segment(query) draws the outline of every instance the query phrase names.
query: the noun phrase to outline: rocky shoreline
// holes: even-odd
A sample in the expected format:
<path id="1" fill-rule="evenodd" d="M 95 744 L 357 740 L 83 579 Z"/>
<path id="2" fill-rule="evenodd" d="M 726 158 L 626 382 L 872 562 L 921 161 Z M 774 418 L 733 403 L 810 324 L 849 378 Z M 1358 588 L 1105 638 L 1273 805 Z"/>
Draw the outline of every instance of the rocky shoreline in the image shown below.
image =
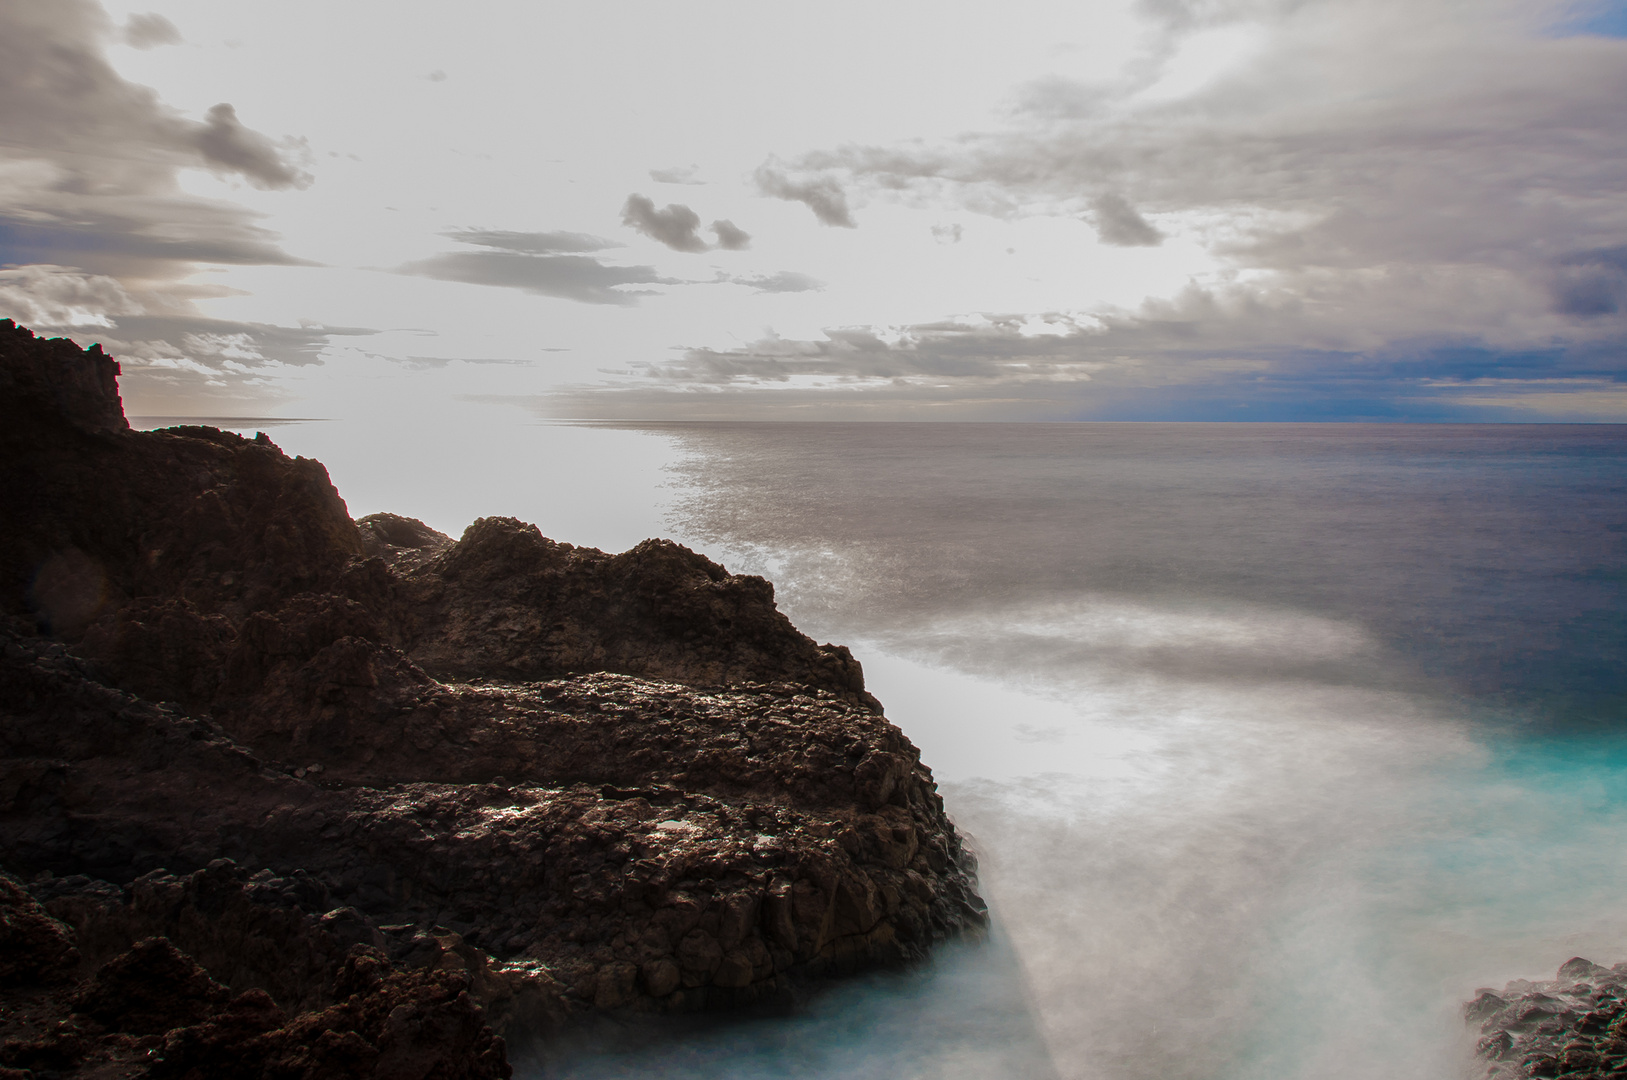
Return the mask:
<path id="1" fill-rule="evenodd" d="M 1476 1057 L 1483 1080 L 1522 1080 L 1559 1077 L 1594 1080 L 1627 1076 L 1627 962 L 1607 968 L 1577 956 L 1560 966 L 1553 981 L 1514 980 L 1500 992 L 1483 987 L 1464 1009 L 1466 1023 L 1477 1030 Z"/>
<path id="2" fill-rule="evenodd" d="M 122 414 L 113 359 L 0 322 L 0 740 L 0 888 L 23 961 L 0 973 L 0 1067 L 44 1075 L 485 1076 L 507 1075 L 503 1038 L 542 1036 L 590 1016 L 734 1009 L 788 999 L 811 980 L 924 958 L 935 944 L 985 925 L 973 865 L 914 746 L 884 716 L 847 649 L 808 640 L 774 606 L 772 586 L 658 539 L 616 556 L 555 542 L 512 518 L 479 519 L 457 540 L 393 514 L 352 521 L 321 464 L 210 427 L 131 432 Z M 168 1012 L 135 1022 L 85 996 L 132 979 L 162 986 Z M 247 1039 L 260 1050 L 225 1065 Z"/>

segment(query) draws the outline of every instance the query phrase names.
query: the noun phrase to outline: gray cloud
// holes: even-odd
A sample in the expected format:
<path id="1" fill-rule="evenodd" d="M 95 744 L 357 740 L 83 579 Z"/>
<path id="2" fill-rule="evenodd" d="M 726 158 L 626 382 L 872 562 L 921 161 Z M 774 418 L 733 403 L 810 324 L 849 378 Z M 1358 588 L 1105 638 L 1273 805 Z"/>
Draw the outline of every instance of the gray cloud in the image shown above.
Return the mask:
<path id="1" fill-rule="evenodd" d="M 257 188 L 272 189 L 309 186 L 312 177 L 293 166 L 286 157 L 287 150 L 281 150 L 267 137 L 244 127 L 239 121 L 234 106 L 221 102 L 208 110 L 206 124 L 194 132 L 194 141 L 208 163 L 218 171 L 239 174 Z"/>
<path id="2" fill-rule="evenodd" d="M 1553 288 L 1555 309 L 1564 314 L 1590 319 L 1619 314 L 1627 309 L 1627 246 L 1574 253 L 1559 260 Z"/>
<path id="3" fill-rule="evenodd" d="M 143 309 L 116 279 L 107 276 L 87 274 L 74 268 L 49 265 L 30 265 L 0 269 L 0 310 L 19 324 L 38 331 L 114 326 L 113 317 L 140 314 Z"/>
<path id="4" fill-rule="evenodd" d="M 683 284 L 680 280 L 661 276 L 650 266 L 614 266 L 585 255 L 542 255 L 513 251 L 446 252 L 402 265 L 395 272 L 469 284 L 514 288 L 537 295 L 589 303 L 627 306 L 636 305 L 640 292 L 622 290 L 622 285 Z"/>
<path id="5" fill-rule="evenodd" d="M 1091 203 L 1091 218 L 1102 242 L 1113 246 L 1157 246 L 1164 239 L 1163 235 L 1140 215 L 1122 196 L 1109 192 L 1096 197 Z"/>
<path id="6" fill-rule="evenodd" d="M 626 225 L 676 251 L 694 253 L 708 250 L 708 244 L 697 234 L 701 223 L 699 216 L 690 208 L 681 204 L 671 204 L 658 211 L 651 199 L 641 195 L 633 194 L 628 196 L 622 211 L 622 221 Z"/>
<path id="7" fill-rule="evenodd" d="M 116 282 L 57 267 L 31 267 L 0 271 L 0 317 L 32 319 L 31 330 L 62 333 L 83 346 L 98 343 L 119 361 L 123 371 L 122 390 L 132 415 L 227 415 L 246 408 L 252 413 L 287 397 L 271 377 L 280 366 L 306 366 L 322 362 L 322 353 L 336 337 L 367 336 L 378 332 L 367 328 L 312 325 L 289 327 L 170 313 L 148 314 Z M 26 291 L 20 300 L 11 292 L 19 280 L 32 276 L 53 279 Z M 96 315 L 113 307 L 121 313 L 109 326 L 96 321 Z M 55 301 L 56 307 L 42 307 L 42 298 Z"/>
<path id="8" fill-rule="evenodd" d="M 571 232 L 516 232 L 510 231 L 465 229 L 449 231 L 443 235 L 467 244 L 527 254 L 547 254 L 593 252 L 621 246 L 615 242 L 587 234 Z"/>
<path id="9" fill-rule="evenodd" d="M 180 44 L 183 39 L 178 28 L 169 20 L 160 14 L 151 12 L 131 15 L 122 30 L 121 37 L 125 43 L 136 49 L 147 50 L 160 46 Z"/>
<path id="10" fill-rule="evenodd" d="M 939 144 L 849 145 L 764 163 L 756 177 L 763 193 L 812 202 L 854 191 L 1008 217 L 1085 217 L 1107 245 L 1157 245 L 1165 236 L 1204 246 L 1219 265 L 1184 293 L 1153 299 L 1134 313 L 1104 311 L 1096 297 L 1081 295 L 1073 314 L 1099 316 L 1094 329 L 1067 337 L 1066 352 L 1122 376 L 1185 386 L 1181 371 L 1266 372 L 1265 383 L 1281 385 L 1292 367 L 1298 388 L 1360 386 L 1360 393 L 1434 399 L 1484 378 L 1479 401 L 1575 392 L 1578 403 L 1627 387 L 1627 218 L 1621 214 L 1621 176 L 1627 175 L 1627 40 L 1577 35 L 1566 39 L 1541 23 L 1545 11 L 1496 3 L 1469 20 L 1451 0 L 1379 0 L 1361 8 L 1319 0 L 1147 0 L 1143 11 L 1156 25 L 1145 55 L 1116 82 L 1048 78 L 1021 93 L 1005 128 L 975 132 Z M 1150 95 L 1190 33 L 1227 26 L 1250 26 L 1260 44 L 1245 64 L 1179 96 Z M 880 378 L 920 352 L 961 356 L 962 343 L 983 338 L 926 333 L 911 351 L 844 348 L 857 366 L 831 377 Z M 1357 377 L 1349 364 L 1393 378 L 1388 391 Z M 717 361 L 786 370 L 787 357 Z M 1102 394 L 1107 374 L 1092 375 L 1088 396 Z M 1443 375 L 1438 359 L 1450 353 L 1463 361 Z M 845 215 L 845 201 L 824 208 L 832 219 Z M 982 373 L 995 384 L 1019 375 Z M 1255 374 L 1233 374 L 1242 388 Z"/>
<path id="11" fill-rule="evenodd" d="M 98 338 L 111 354 L 140 365 L 165 367 L 165 359 L 184 359 L 221 374 L 252 374 L 254 369 L 272 364 L 306 366 L 321 363 L 321 355 L 335 337 L 371 336 L 380 332 L 373 328 L 313 325 L 294 327 L 177 315 L 159 314 L 120 318 L 116 330 Z"/>
<path id="12" fill-rule="evenodd" d="M 375 358 L 404 364 L 413 368 L 442 369 L 454 363 L 482 366 L 530 366 L 534 361 L 520 358 L 456 358 L 409 355 L 404 358 L 385 356 L 379 356 Z M 566 351 L 561 349 L 542 349 L 543 352 L 551 352 Z"/>
<path id="13" fill-rule="evenodd" d="M 935 225 L 931 227 L 931 232 L 935 240 L 941 244 L 956 244 L 961 241 L 963 234 L 963 227 L 957 223 L 947 225 Z"/>
<path id="14" fill-rule="evenodd" d="M 924 415 L 970 419 L 1204 419 L 1389 420 L 1627 419 L 1627 385 L 1620 347 L 1610 339 L 1538 348 L 1489 346 L 1475 328 L 1491 314 L 1482 308 L 1466 311 L 1462 328 L 1440 328 L 1428 301 L 1380 333 L 1332 335 L 1326 324 L 1354 324 L 1365 298 L 1332 293 L 1309 302 L 1287 290 L 1263 297 L 1249 286 L 1218 288 L 1190 287 L 1173 298 L 1149 300 L 1132 311 L 990 315 L 910 326 L 832 328 L 816 341 L 769 338 L 735 349 L 692 349 L 674 361 L 635 366 L 602 386 L 573 388 L 560 397 L 561 414 L 692 418 L 802 416 L 889 418 Z M 1317 301 L 1350 309 L 1325 312 Z"/>
<path id="15" fill-rule="evenodd" d="M 819 221 L 825 225 L 852 228 L 856 227 L 847 204 L 846 194 L 839 183 L 831 176 L 823 175 L 796 181 L 780 168 L 766 163 L 755 170 L 754 179 L 762 194 L 785 200 L 802 202 L 812 210 Z"/>
<path id="16" fill-rule="evenodd" d="M 267 188 L 297 187 L 309 182 L 287 153 L 239 123 L 230 105 L 217 105 L 203 122 L 190 120 L 163 104 L 152 90 L 124 81 L 105 60 L 99 44 L 115 33 L 104 12 L 88 0 L 15 0 L 0 7 L 0 112 L 7 117 L 5 158 L 48 162 L 60 172 L 47 187 L 51 192 L 87 195 L 170 195 L 177 169 L 202 165 Z"/>
<path id="17" fill-rule="evenodd" d="M 12 0 L 0 6 L 0 115 L 5 117 L 0 163 L 0 313 L 29 325 L 99 340 L 124 361 L 131 391 L 211 395 L 239 401 L 271 392 L 263 374 L 277 364 L 313 362 L 334 335 L 373 331 L 318 327 L 289 328 L 214 320 L 199 316 L 193 301 L 221 291 L 189 279 L 201 264 L 297 264 L 251 211 L 237 204 L 186 195 L 177 182 L 182 169 L 203 168 L 267 189 L 298 189 L 311 182 L 300 166 L 301 143 L 273 140 L 243 124 L 230 104 L 215 105 L 200 121 L 162 103 L 155 92 L 120 77 L 104 56 L 104 46 L 117 40 L 140 49 L 179 42 L 181 34 L 166 18 L 138 13 L 118 28 L 92 0 Z"/>
<path id="18" fill-rule="evenodd" d="M 695 179 L 699 166 L 691 165 L 689 166 L 649 170 L 649 177 L 659 183 L 689 185 L 704 185 L 705 181 Z"/>
<path id="19" fill-rule="evenodd" d="M 727 219 L 714 221 L 710 227 L 717 238 L 717 247 L 726 250 L 744 250 L 750 247 L 751 236 Z"/>
<path id="20" fill-rule="evenodd" d="M 817 291 L 825 288 L 825 283 L 806 274 L 788 271 L 783 271 L 770 275 L 749 275 L 730 278 L 733 283 L 750 286 L 760 293 L 779 293 Z"/>

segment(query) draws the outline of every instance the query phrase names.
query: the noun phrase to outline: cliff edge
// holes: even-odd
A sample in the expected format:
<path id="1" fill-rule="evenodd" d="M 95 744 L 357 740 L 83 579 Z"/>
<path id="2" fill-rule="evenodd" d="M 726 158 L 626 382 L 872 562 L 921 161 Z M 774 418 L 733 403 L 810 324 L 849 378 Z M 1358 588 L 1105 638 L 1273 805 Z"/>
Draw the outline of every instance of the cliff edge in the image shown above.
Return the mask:
<path id="1" fill-rule="evenodd" d="M 402 1037 L 376 1024 L 379 1000 L 441 1017 L 460 1063 L 445 1076 L 503 1075 L 501 1035 L 534 1034 L 598 1012 L 687 1012 L 782 999 L 808 979 L 922 958 L 935 943 L 985 923 L 970 861 L 915 747 L 884 716 L 847 649 L 810 641 L 777 610 L 767 580 L 735 574 L 672 541 L 650 540 L 618 556 L 556 542 L 513 518 L 481 518 L 456 540 L 394 514 L 353 521 L 321 464 L 211 427 L 132 432 L 122 416 L 115 361 L 62 340 L 45 340 L 0 320 L 0 822 L 0 889 L 72 950 L 9 983 L 53 1023 L 82 1031 L 80 1057 L 0 1019 L 0 1069 L 55 1053 L 63 1076 L 96 1060 L 224 1061 L 232 1023 L 292 1055 L 296 1029 L 332 1044 L 331 1076 L 381 1076 Z M 128 1031 L 85 1010 L 84 987 L 146 965 L 221 988 L 165 1033 Z"/>

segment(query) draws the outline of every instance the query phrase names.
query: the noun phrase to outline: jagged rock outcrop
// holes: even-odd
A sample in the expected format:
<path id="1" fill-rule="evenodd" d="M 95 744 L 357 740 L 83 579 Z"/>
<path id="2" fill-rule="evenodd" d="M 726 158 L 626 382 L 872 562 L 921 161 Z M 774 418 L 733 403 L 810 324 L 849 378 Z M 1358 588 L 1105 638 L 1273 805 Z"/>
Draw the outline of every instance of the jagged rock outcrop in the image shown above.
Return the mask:
<path id="1" fill-rule="evenodd" d="M 1515 980 L 1499 992 L 1483 988 L 1465 1007 L 1465 1021 L 1479 1029 L 1476 1051 L 1485 1080 L 1520 1080 L 1561 1077 L 1577 1080 L 1603 1080 L 1627 1075 L 1627 962 L 1607 968 L 1576 956 L 1560 967 L 1554 980 L 1539 981 Z"/>
<path id="2" fill-rule="evenodd" d="M 1 388 L 0 475 L 0 864 L 21 875 L 76 941 L 78 979 L 148 938 L 163 938 L 239 998 L 253 990 L 289 1016 L 339 1009 L 331 973 L 357 948 L 376 952 L 381 987 L 414 972 L 456 973 L 499 1033 L 543 1030 L 590 1010 L 690 1011 L 782 997 L 809 977 L 907 961 L 985 919 L 967 854 L 914 747 L 882 714 L 847 649 L 811 642 L 777 611 L 767 581 L 734 574 L 671 541 L 648 541 L 619 556 L 557 543 L 512 518 L 481 518 L 457 542 L 411 519 L 381 514 L 353 523 L 319 462 L 287 458 L 272 444 L 197 427 L 138 433 L 123 426 L 112 360 L 0 323 Z M 211 1062 L 271 1014 L 254 1001 L 187 1026 L 190 1051 Z M 364 999 L 346 1031 L 387 1057 Z"/>

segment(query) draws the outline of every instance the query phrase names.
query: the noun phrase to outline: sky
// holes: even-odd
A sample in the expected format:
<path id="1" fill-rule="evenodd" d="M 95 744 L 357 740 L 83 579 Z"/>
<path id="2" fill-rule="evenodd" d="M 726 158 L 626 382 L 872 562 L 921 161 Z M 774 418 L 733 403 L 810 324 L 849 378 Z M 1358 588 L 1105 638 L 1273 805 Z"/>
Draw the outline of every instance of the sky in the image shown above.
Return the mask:
<path id="1" fill-rule="evenodd" d="M 413 2 L 7 0 L 0 8 L 0 317 L 113 352 L 132 415 L 336 417 L 494 405 L 545 418 L 666 419 L 1627 421 L 1627 3 L 1568 0 L 1096 0 L 860 4 Z"/>

